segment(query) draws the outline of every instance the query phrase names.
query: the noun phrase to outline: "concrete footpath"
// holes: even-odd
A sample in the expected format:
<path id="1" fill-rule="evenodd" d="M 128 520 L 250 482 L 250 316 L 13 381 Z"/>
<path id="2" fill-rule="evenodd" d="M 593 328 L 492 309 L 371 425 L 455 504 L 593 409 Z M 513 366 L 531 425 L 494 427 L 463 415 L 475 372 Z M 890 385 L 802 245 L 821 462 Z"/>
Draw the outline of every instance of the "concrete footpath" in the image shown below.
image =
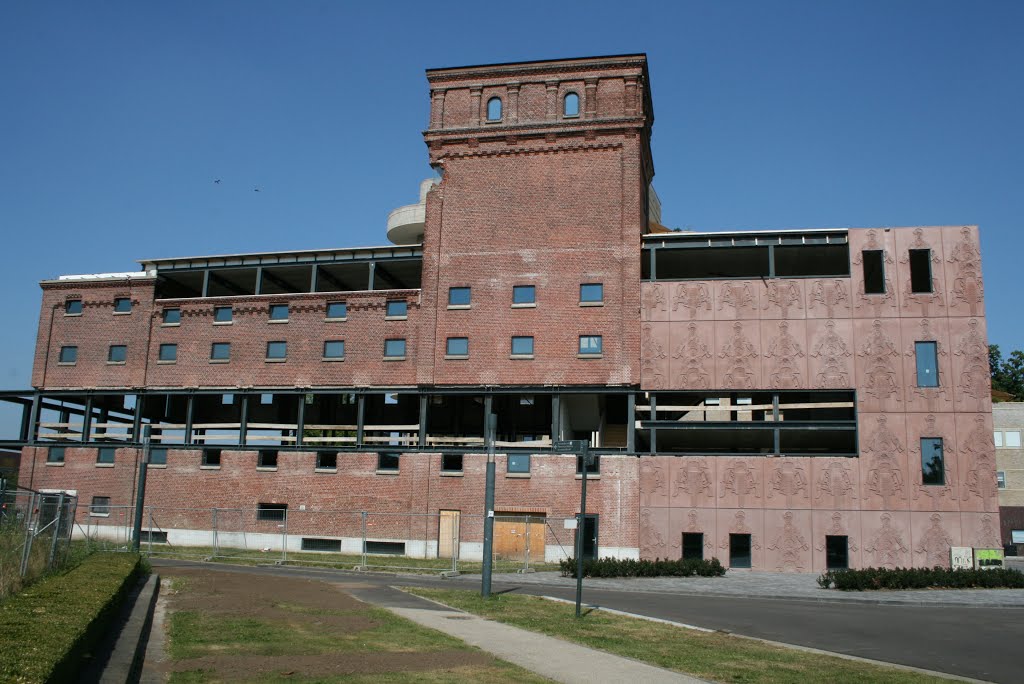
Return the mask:
<path id="1" fill-rule="evenodd" d="M 596 682 L 643 682 L 647 684 L 668 684 L 699 683 L 705 681 L 627 658 L 596 650 L 559 639 L 482 618 L 385 586 L 355 588 L 341 584 L 346 592 L 365 602 L 385 608 L 402 617 L 421 625 L 450 635 L 500 658 L 558 682 L 569 684 L 592 684 Z"/>

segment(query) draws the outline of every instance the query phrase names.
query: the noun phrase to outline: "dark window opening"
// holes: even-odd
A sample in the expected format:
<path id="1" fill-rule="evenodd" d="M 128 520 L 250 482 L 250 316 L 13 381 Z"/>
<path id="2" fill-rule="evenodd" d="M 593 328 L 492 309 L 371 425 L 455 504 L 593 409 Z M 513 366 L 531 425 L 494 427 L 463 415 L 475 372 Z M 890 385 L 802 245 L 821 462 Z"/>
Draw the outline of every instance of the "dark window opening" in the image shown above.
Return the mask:
<path id="1" fill-rule="evenodd" d="M 257 467 L 262 468 L 278 468 L 278 450 L 260 450 L 258 453 L 258 458 Z"/>
<path id="2" fill-rule="evenodd" d="M 127 356 L 127 345 L 110 345 L 108 352 L 108 362 L 113 363 L 125 363 Z"/>
<path id="3" fill-rule="evenodd" d="M 382 452 L 378 454 L 378 458 L 377 471 L 399 471 L 399 454 L 390 452 Z"/>
<path id="4" fill-rule="evenodd" d="M 730 533 L 729 538 L 729 550 L 730 554 L 729 563 L 729 568 L 752 568 L 751 538 L 751 534 L 738 534 Z"/>
<path id="5" fill-rule="evenodd" d="M 233 308 L 230 306 L 220 306 L 214 308 L 214 322 L 219 323 L 228 323 L 233 321 Z M 288 318 L 286 314 L 284 318 Z"/>
<path id="6" fill-rule="evenodd" d="M 774 276 L 779 277 L 849 277 L 850 271 L 849 245 L 845 244 L 824 244 L 822 245 L 778 245 L 774 247 Z"/>
<path id="7" fill-rule="evenodd" d="M 303 537 L 301 540 L 301 550 L 313 552 L 328 552 L 337 553 L 341 551 L 341 540 L 337 539 L 331 539 L 309 538 Z"/>
<path id="8" fill-rule="evenodd" d="M 721 247 L 660 249 L 656 250 L 656 274 L 658 280 L 707 279 L 743 279 L 768 277 L 770 273 L 768 247 Z"/>
<path id="9" fill-rule="evenodd" d="M 152 447 L 150 450 L 150 454 L 149 465 L 167 465 L 167 455 L 168 449 L 161 447 Z"/>
<path id="10" fill-rule="evenodd" d="M 323 358 L 336 359 L 340 359 L 345 357 L 345 344 L 343 340 L 329 340 L 324 342 Z"/>
<path id="11" fill-rule="evenodd" d="M 932 284 L 931 261 L 931 249 L 911 249 L 909 252 L 909 262 L 911 281 L 911 289 L 913 293 L 931 293 L 933 290 Z"/>
<path id="12" fill-rule="evenodd" d="M 113 447 L 102 447 L 97 450 L 97 458 L 96 462 L 102 464 L 114 464 L 115 462 L 116 449 Z"/>
<path id="13" fill-rule="evenodd" d="M 405 542 L 374 541 L 370 540 L 366 540 L 364 544 L 364 552 L 368 554 L 381 555 L 405 555 Z"/>
<path id="14" fill-rule="evenodd" d="M 591 462 L 587 467 L 587 474 L 600 474 L 600 455 L 596 454 L 589 454 Z M 576 474 L 578 475 L 582 473 L 583 465 L 583 458 L 581 455 L 577 455 L 576 462 Z"/>
<path id="15" fill-rule="evenodd" d="M 266 503 L 260 502 L 257 506 L 257 520 L 262 521 L 283 522 L 286 518 L 288 506 L 286 503 Z"/>
<path id="16" fill-rule="evenodd" d="M 132 309 L 132 303 L 130 298 L 125 297 L 123 298 L 114 298 L 114 313 L 130 313 Z"/>
<path id="17" fill-rule="evenodd" d="M 65 447 L 49 447 L 47 454 L 47 463 L 65 463 Z"/>
<path id="18" fill-rule="evenodd" d="M 442 472 L 463 472 L 463 455 L 459 454 L 444 454 L 442 457 Z"/>
<path id="19" fill-rule="evenodd" d="M 682 560 L 702 560 L 704 556 L 704 533 L 684 533 L 682 535 Z"/>
<path id="20" fill-rule="evenodd" d="M 939 383 L 937 363 L 937 343 L 933 341 L 920 341 L 915 343 L 916 370 L 917 382 L 917 387 L 938 387 Z"/>
<path id="21" fill-rule="evenodd" d="M 282 360 L 287 358 L 287 341 L 271 341 L 267 343 L 266 352 L 266 359 L 277 359 Z"/>
<path id="22" fill-rule="evenodd" d="M 168 544 L 168 534 L 166 531 L 146 530 L 140 530 L 140 543 L 147 544 Z"/>
<path id="23" fill-rule="evenodd" d="M 230 343 L 224 342 L 217 342 L 211 344 L 211 351 L 210 360 L 230 360 Z"/>
<path id="24" fill-rule="evenodd" d="M 862 261 L 864 285 L 864 294 L 885 294 L 885 280 L 884 251 L 880 250 L 864 250 L 862 253 Z"/>
<path id="25" fill-rule="evenodd" d="M 848 552 L 848 537 L 844 535 L 826 535 L 826 569 L 848 569 L 849 565 Z"/>
<path id="26" fill-rule="evenodd" d="M 158 352 L 158 360 L 165 362 L 173 362 L 177 360 L 177 344 L 160 344 Z"/>
<path id="27" fill-rule="evenodd" d="M 338 454 L 335 452 L 318 452 L 316 458 L 316 469 L 333 470 L 337 470 Z"/>
<path id="28" fill-rule="evenodd" d="M 65 301 L 65 315 L 80 315 L 83 311 L 83 303 L 81 299 L 74 299 Z"/>
<path id="29" fill-rule="evenodd" d="M 211 467 L 220 467 L 222 453 L 220 449 L 204 449 L 202 452 L 202 456 L 201 465 Z"/>
<path id="30" fill-rule="evenodd" d="M 920 438 L 920 444 L 922 471 L 922 485 L 945 485 L 945 479 L 943 443 L 942 438 Z"/>
<path id="31" fill-rule="evenodd" d="M 162 323 L 166 325 L 179 324 L 181 320 L 181 313 L 180 308 L 167 308 L 162 310 Z"/>
<path id="32" fill-rule="evenodd" d="M 90 508 L 90 515 L 100 515 L 105 516 L 110 514 L 111 503 L 111 498 L 104 496 L 93 496 Z"/>
<path id="33" fill-rule="evenodd" d="M 530 473 L 531 463 L 531 454 L 509 454 L 507 458 L 507 473 Z"/>
<path id="34" fill-rule="evenodd" d="M 59 363 L 73 364 L 77 362 L 77 353 L 78 349 L 77 346 L 61 346 L 59 354 Z"/>

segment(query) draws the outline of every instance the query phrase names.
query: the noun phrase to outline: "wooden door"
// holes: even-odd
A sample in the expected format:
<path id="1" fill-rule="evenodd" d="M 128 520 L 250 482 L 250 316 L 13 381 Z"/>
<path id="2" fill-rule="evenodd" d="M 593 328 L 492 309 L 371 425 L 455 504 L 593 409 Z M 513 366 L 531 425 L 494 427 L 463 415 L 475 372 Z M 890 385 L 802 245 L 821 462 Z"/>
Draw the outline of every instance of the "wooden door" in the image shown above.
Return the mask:
<path id="1" fill-rule="evenodd" d="M 494 525 L 494 554 L 496 559 L 514 561 L 525 561 L 528 548 L 530 562 L 543 562 L 545 555 L 545 533 L 546 521 L 544 516 L 530 516 L 496 513 Z"/>
<path id="2" fill-rule="evenodd" d="M 439 517 L 438 548 L 438 558 L 457 558 L 459 551 L 460 517 L 460 511 L 456 510 L 441 510 Z"/>

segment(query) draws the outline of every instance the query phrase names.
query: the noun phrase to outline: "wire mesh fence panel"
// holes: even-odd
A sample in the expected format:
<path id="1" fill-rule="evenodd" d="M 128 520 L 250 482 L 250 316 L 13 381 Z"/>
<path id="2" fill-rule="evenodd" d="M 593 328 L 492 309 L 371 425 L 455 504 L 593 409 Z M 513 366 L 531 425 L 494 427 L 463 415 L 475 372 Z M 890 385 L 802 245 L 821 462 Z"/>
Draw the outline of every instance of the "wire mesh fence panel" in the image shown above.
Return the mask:
<path id="1" fill-rule="evenodd" d="M 191 558 L 207 558 L 213 555 L 215 529 L 213 523 L 214 514 L 213 509 L 157 507 L 148 506 L 143 509 L 142 523 L 139 540 L 141 551 L 153 556 L 169 556 Z"/>
<path id="2" fill-rule="evenodd" d="M 74 526 L 71 535 L 73 543 L 86 544 L 90 549 L 108 551 L 127 551 L 131 549 L 131 536 L 134 514 L 134 506 L 109 506 L 102 508 L 90 505 L 79 505 L 75 513 Z"/>
<path id="3" fill-rule="evenodd" d="M 38 492 L 30 490 L 17 489 L 4 491 L 0 496 L 0 597 L 16 592 L 23 586 L 49 571 L 62 568 L 68 558 L 68 542 L 72 528 L 77 499 L 73 496 L 62 492 Z"/>

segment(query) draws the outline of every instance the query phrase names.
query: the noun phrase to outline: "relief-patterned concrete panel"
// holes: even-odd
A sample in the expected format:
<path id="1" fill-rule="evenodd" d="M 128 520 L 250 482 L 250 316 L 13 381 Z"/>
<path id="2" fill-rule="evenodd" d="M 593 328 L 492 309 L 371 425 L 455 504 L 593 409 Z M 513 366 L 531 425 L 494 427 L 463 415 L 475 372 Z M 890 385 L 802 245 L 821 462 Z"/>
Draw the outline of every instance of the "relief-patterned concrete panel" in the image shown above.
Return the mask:
<path id="1" fill-rule="evenodd" d="M 671 295 L 670 320 L 675 321 L 701 321 L 714 320 L 716 314 L 714 306 L 714 295 L 715 289 L 713 281 L 698 281 L 669 284 Z"/>
<path id="2" fill-rule="evenodd" d="M 812 488 L 812 458 L 774 458 L 766 460 L 764 473 L 765 481 L 765 508 L 806 509 L 811 508 Z"/>
<path id="3" fill-rule="evenodd" d="M 678 553 L 675 557 L 682 557 L 682 533 L 703 533 L 703 555 L 705 559 L 716 557 L 724 563 L 729 551 L 716 548 L 718 541 L 716 519 L 716 510 L 712 508 L 672 508 L 670 515 L 670 534 L 674 535 L 673 543 L 678 546 Z"/>
<path id="4" fill-rule="evenodd" d="M 886 511 L 865 511 L 860 513 L 863 538 L 862 561 L 866 567 L 882 567 L 892 569 L 899 567 L 911 567 L 912 544 L 909 512 Z"/>
<path id="5" fill-rule="evenodd" d="M 812 458 L 811 462 L 813 507 L 817 509 L 838 510 L 853 510 L 859 508 L 860 496 L 860 484 L 859 459 L 841 458 Z"/>
<path id="6" fill-rule="evenodd" d="M 812 556 L 811 551 L 813 540 L 811 521 L 811 512 L 807 510 L 774 510 L 765 512 L 764 524 L 765 528 L 765 564 L 767 569 L 783 572 L 810 572 L 812 568 Z"/>
<path id="7" fill-rule="evenodd" d="M 703 507 L 715 508 L 717 499 L 718 471 L 720 464 L 723 460 L 716 457 L 683 457 L 672 459 L 670 488 L 671 492 L 670 505 L 676 507 L 698 508 Z M 750 488 L 754 485 L 741 485 L 741 489 L 745 487 Z"/>
<path id="8" fill-rule="evenodd" d="M 960 515 L 956 513 L 911 513 L 911 518 L 914 566 L 929 568 L 938 566 L 948 568 L 950 564 L 950 547 L 961 545 Z"/>
<path id="9" fill-rule="evenodd" d="M 877 318 L 898 316 L 897 297 L 897 278 L 895 242 L 891 231 L 884 229 L 849 230 L 849 245 L 851 261 L 851 274 L 853 286 L 853 316 L 860 318 Z M 864 281 L 864 263 L 862 250 L 881 250 L 883 254 L 885 292 L 880 294 L 865 294 Z"/>
<path id="10" fill-rule="evenodd" d="M 670 556 L 669 517 L 669 508 L 641 508 L 639 524 L 639 542 L 641 558 L 666 558 Z"/>
<path id="11" fill-rule="evenodd" d="M 761 346 L 763 354 L 761 387 L 773 389 L 802 389 L 808 387 L 807 354 L 807 322 L 803 320 L 761 321 Z"/>
<path id="12" fill-rule="evenodd" d="M 826 536 L 847 536 L 848 565 L 851 568 L 863 567 L 861 560 L 861 552 L 862 540 L 860 530 L 860 512 L 847 510 L 817 510 L 812 512 L 812 571 L 817 572 L 822 572 L 826 570 Z"/>
<path id="13" fill-rule="evenodd" d="M 715 282 L 715 320 L 756 319 L 760 317 L 760 310 L 759 295 L 764 286 L 760 280 L 730 280 Z"/>
<path id="14" fill-rule="evenodd" d="M 808 387 L 815 389 L 848 389 L 854 386 L 854 360 L 855 349 L 853 337 L 853 320 L 816 320 L 810 319 L 806 321 L 807 335 Z"/>
<path id="15" fill-rule="evenodd" d="M 985 320 L 980 318 L 949 318 L 952 362 L 952 375 L 951 382 L 954 392 L 955 409 L 959 412 L 991 412 L 991 378 L 989 368 L 988 345 Z"/>
<path id="16" fill-rule="evenodd" d="M 691 389 L 710 389 L 716 386 L 714 377 L 716 350 L 714 331 L 715 323 L 708 321 L 677 323 L 671 324 L 671 343 L 670 384 L 672 388 Z"/>
<path id="17" fill-rule="evenodd" d="M 903 372 L 907 383 L 906 410 L 918 412 L 944 412 L 953 410 L 953 373 L 948 331 L 949 326 L 947 318 L 930 319 L 904 318 L 901 322 L 901 336 L 903 343 Z M 935 341 L 938 361 L 938 387 L 918 387 L 916 342 Z"/>
<path id="18" fill-rule="evenodd" d="M 670 457 L 648 457 L 641 460 L 639 468 L 639 488 L 640 494 L 639 498 L 641 507 L 666 507 L 670 505 L 671 471 L 671 466 L 677 459 Z"/>
<path id="19" fill-rule="evenodd" d="M 746 458 L 732 458 L 722 459 L 718 464 L 717 505 L 722 508 L 755 508 L 760 509 L 764 507 L 764 466 L 766 459 L 759 457 L 750 457 Z"/>
<path id="20" fill-rule="evenodd" d="M 751 554 L 752 568 L 757 569 L 764 568 L 765 543 L 764 538 L 764 514 L 763 510 L 741 509 L 718 509 L 717 514 L 718 550 L 718 557 L 724 565 L 729 566 L 730 534 L 751 534 Z"/>
<path id="21" fill-rule="evenodd" d="M 643 387 L 651 389 L 663 389 L 669 387 L 669 365 L 670 343 L 669 328 L 666 324 L 644 323 L 641 329 L 641 383 Z"/>
<path id="22" fill-rule="evenodd" d="M 761 319 L 803 319 L 807 314 L 805 307 L 805 281 L 801 279 L 769 279 L 761 291 Z"/>
<path id="23" fill-rule="evenodd" d="M 984 317 L 985 311 L 980 247 L 977 227 L 945 227 L 941 229 L 945 256 L 944 265 L 948 298 L 948 310 L 950 316 Z"/>
<path id="24" fill-rule="evenodd" d="M 910 230 L 894 231 L 897 253 L 897 266 L 900 316 L 937 317 L 946 316 L 946 289 L 941 229 L 920 227 Z M 911 287 L 910 250 L 929 250 L 930 254 L 929 262 L 931 274 L 931 292 L 913 292 Z"/>
<path id="25" fill-rule="evenodd" d="M 670 283 L 656 283 L 646 282 L 641 284 L 641 321 L 669 321 L 669 301 Z"/>
<path id="26" fill-rule="evenodd" d="M 962 533 L 962 542 L 964 546 L 971 546 L 975 548 L 1001 548 L 999 517 L 997 513 L 977 513 L 963 512 L 959 514 Z"/>
<path id="27" fill-rule="evenodd" d="M 805 280 L 806 298 L 806 317 L 811 318 L 850 318 L 853 301 L 851 291 L 851 278 L 832 278 L 830 279 L 809 279 Z"/>
<path id="28" fill-rule="evenodd" d="M 854 331 L 856 383 L 860 411 L 869 412 L 902 411 L 904 406 L 904 385 L 900 324 L 898 320 L 877 318 L 854 320 Z"/>
<path id="29" fill-rule="evenodd" d="M 998 489 L 995 477 L 995 450 L 992 438 L 992 425 L 991 414 L 957 414 L 955 418 L 958 449 L 957 460 L 959 475 L 960 511 L 994 512 L 998 512 Z"/>
<path id="30" fill-rule="evenodd" d="M 861 499 L 861 507 L 866 510 L 907 510 L 910 491 L 908 479 L 908 454 L 906 444 L 906 427 L 904 414 L 860 414 L 859 420 Z"/>
<path id="31" fill-rule="evenodd" d="M 960 509 L 959 492 L 959 468 L 957 452 L 956 431 L 947 414 L 907 414 L 907 437 L 909 488 L 911 493 L 910 508 L 915 511 L 956 511 Z M 923 468 L 921 446 L 921 438 L 942 438 L 944 468 L 944 484 L 923 484 Z"/>
<path id="32" fill-rule="evenodd" d="M 759 322 L 755 321 L 715 322 L 715 340 L 717 349 L 715 356 L 715 387 L 742 389 L 755 389 L 760 386 L 762 377 L 761 364 L 762 355 Z"/>

